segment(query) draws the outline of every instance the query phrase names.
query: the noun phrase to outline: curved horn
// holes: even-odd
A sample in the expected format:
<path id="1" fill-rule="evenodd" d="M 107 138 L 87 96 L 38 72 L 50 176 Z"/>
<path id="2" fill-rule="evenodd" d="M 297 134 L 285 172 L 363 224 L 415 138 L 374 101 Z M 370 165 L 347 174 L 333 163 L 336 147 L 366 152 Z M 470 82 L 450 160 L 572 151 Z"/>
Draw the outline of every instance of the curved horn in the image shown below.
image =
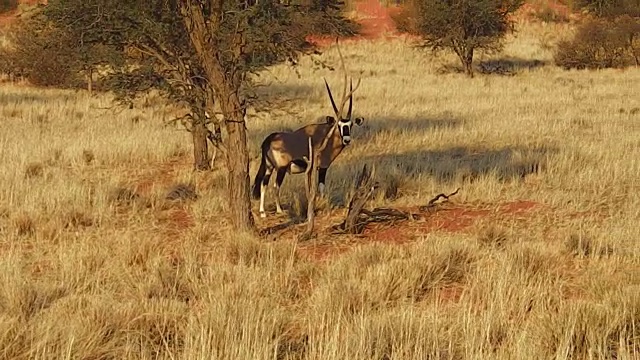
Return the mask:
<path id="1" fill-rule="evenodd" d="M 353 88 L 352 79 L 350 79 L 350 92 L 351 94 L 349 98 L 349 104 L 347 116 L 347 119 L 351 119 L 352 114 L 353 96 Z"/>
<path id="2" fill-rule="evenodd" d="M 336 116 L 340 116 L 338 109 L 332 96 L 332 94 L 328 84 L 325 77 L 325 79 L 324 80 L 332 106 L 334 110 Z"/>

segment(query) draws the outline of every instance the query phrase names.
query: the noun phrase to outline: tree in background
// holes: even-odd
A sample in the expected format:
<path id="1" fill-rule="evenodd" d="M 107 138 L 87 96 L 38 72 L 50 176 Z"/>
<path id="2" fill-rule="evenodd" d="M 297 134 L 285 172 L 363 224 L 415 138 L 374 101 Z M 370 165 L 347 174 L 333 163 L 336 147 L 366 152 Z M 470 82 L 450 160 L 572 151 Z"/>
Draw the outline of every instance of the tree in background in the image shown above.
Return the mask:
<path id="1" fill-rule="evenodd" d="M 194 167 L 199 170 L 210 169 L 206 138 L 212 138 L 208 125 L 213 121 L 217 133 L 226 132 L 221 140 L 226 150 L 228 175 L 228 201 L 231 223 L 239 230 L 254 230 L 254 223 L 250 208 L 249 185 L 249 162 L 245 118 L 247 104 L 243 90 L 251 74 L 275 63 L 291 60 L 313 48 L 305 39 L 307 35 L 323 28 L 336 32 L 352 30 L 350 23 L 340 15 L 339 11 L 324 7 L 284 4 L 274 0 L 261 1 L 185 0 L 50 0 L 48 6 L 30 20 L 37 25 L 34 29 L 49 28 L 72 46 L 61 47 L 61 55 L 70 56 L 68 63 L 76 70 L 83 69 L 91 74 L 96 65 L 104 65 L 103 86 L 116 94 L 119 101 L 129 102 L 152 89 L 157 90 L 168 99 L 189 109 L 185 122 L 192 135 L 194 152 Z M 57 37 L 50 37 L 49 47 L 55 47 Z M 78 50 L 70 53 L 69 48 Z"/>
<path id="2" fill-rule="evenodd" d="M 523 4 L 525 0 L 412 0 L 407 2 L 406 7 L 394 18 L 399 30 L 421 36 L 424 40 L 422 46 L 434 50 L 448 49 L 453 51 L 459 59 L 467 75 L 473 76 L 473 58 L 476 50 L 493 51 L 500 50 L 502 45 L 501 41 L 508 31 L 513 30 L 513 23 L 510 17 Z"/>
<path id="3" fill-rule="evenodd" d="M 640 67 L 640 0 L 578 0 L 574 5 L 588 11 L 592 16 L 587 17 L 578 27 L 576 32 L 572 39 L 559 42 L 554 55 L 555 64 L 566 69 L 583 69 L 622 68 L 635 65 Z"/>

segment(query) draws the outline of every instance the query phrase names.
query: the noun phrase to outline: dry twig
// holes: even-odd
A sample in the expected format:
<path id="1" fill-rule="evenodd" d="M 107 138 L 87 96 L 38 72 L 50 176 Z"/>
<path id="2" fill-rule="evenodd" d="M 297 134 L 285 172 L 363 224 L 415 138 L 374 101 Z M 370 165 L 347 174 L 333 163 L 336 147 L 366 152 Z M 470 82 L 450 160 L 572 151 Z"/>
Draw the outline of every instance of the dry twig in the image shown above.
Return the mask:
<path id="1" fill-rule="evenodd" d="M 428 202 L 426 206 L 423 206 L 419 207 L 420 212 L 421 211 L 426 211 L 434 207 L 439 204 L 436 204 L 437 201 L 443 198 L 447 201 L 448 201 L 450 197 L 455 195 L 459 192 L 461 188 L 457 188 L 454 192 L 447 195 L 443 193 L 441 193 L 437 195 Z"/>

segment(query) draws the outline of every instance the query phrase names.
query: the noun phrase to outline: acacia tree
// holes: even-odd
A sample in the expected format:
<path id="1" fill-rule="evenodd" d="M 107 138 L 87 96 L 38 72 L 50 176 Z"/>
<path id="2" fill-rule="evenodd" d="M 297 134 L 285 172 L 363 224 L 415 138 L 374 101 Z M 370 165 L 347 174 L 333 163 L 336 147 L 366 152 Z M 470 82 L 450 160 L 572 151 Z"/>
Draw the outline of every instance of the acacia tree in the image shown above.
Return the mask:
<path id="1" fill-rule="evenodd" d="M 348 22 L 333 10 L 316 10 L 311 6 L 283 4 L 275 0 L 259 1 L 189 0 L 95 0 L 88 2 L 81 0 L 51 0 L 42 14 L 44 20 L 52 23 L 83 44 L 100 44 L 115 52 L 123 54 L 124 60 L 111 62 L 105 84 L 117 94 L 119 100 L 128 101 L 152 89 L 157 89 L 170 100 L 185 105 L 190 111 L 186 121 L 193 136 L 195 163 L 196 169 L 209 169 L 207 136 L 211 134 L 206 125 L 221 118 L 217 125 L 226 131 L 222 139 L 227 155 L 228 183 L 228 199 L 231 223 L 239 230 L 253 230 L 254 223 L 250 208 L 249 185 L 249 160 L 245 119 L 247 104 L 243 96 L 243 85 L 247 82 L 249 74 L 271 64 L 294 59 L 300 54 L 312 48 L 305 38 L 311 32 L 332 23 L 340 29 L 351 29 L 342 25 Z"/>
<path id="2" fill-rule="evenodd" d="M 467 75 L 473 76 L 473 59 L 475 51 L 480 49 L 491 51 L 499 50 L 501 46 L 501 40 L 507 32 L 513 29 L 513 23 L 510 17 L 524 2 L 524 0 L 414 0 L 408 2 L 402 12 L 395 17 L 399 29 L 422 37 L 424 41 L 421 46 L 435 50 L 450 49 L 457 55 Z"/>

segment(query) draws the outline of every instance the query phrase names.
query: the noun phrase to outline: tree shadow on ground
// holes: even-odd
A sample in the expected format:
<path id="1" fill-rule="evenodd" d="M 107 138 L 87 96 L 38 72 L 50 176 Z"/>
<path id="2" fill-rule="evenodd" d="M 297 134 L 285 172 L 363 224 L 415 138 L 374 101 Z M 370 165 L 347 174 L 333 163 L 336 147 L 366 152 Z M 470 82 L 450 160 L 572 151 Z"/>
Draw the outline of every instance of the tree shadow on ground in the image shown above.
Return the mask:
<path id="1" fill-rule="evenodd" d="M 524 70 L 534 70 L 549 65 L 549 61 L 536 59 L 526 59 L 515 57 L 506 57 L 502 58 L 474 61 L 474 71 L 479 74 L 490 75 L 494 75 L 513 76 Z M 441 66 L 437 71 L 442 74 L 453 73 L 464 73 L 463 67 L 456 63 L 449 63 Z"/>
<path id="2" fill-rule="evenodd" d="M 494 74 L 511 76 L 523 70 L 532 70 L 549 65 L 549 61 L 534 59 L 525 59 L 514 57 L 506 57 L 504 58 L 492 59 L 483 61 L 479 61 L 476 65 L 476 68 L 479 73 L 486 74 Z"/>
<path id="3" fill-rule="evenodd" d="M 65 101 L 71 101 L 74 97 L 74 95 L 67 93 L 27 93 L 21 91 L 15 92 L 4 91 L 6 92 L 0 92 L 0 106 L 5 106 L 13 104 L 30 105 L 42 105 L 46 103 Z"/>
<path id="4" fill-rule="evenodd" d="M 466 122 L 462 119 L 458 118 L 447 112 L 446 112 L 430 117 L 413 117 L 409 118 L 399 117 L 379 117 L 365 118 L 365 124 L 361 127 L 354 126 L 353 133 L 355 144 L 373 141 L 379 138 L 402 136 L 406 134 L 416 135 L 426 133 L 435 130 L 442 130 L 453 129 L 461 127 Z"/>
<path id="5" fill-rule="evenodd" d="M 434 130 L 449 129 L 453 129 L 461 127 L 464 123 L 463 119 L 458 118 L 447 112 L 444 112 L 432 117 L 414 117 L 410 118 L 398 117 L 373 117 L 369 118 L 365 116 L 365 123 L 361 126 L 354 125 L 352 131 L 354 144 L 349 146 L 357 146 L 363 143 L 384 141 L 385 138 L 393 138 L 401 136 L 424 134 Z M 309 118 L 306 122 L 294 127 L 280 126 L 275 122 L 272 127 L 265 127 L 251 131 L 249 140 L 254 151 L 258 151 L 263 140 L 271 133 L 281 131 L 293 131 L 308 124 L 315 123 L 322 123 L 327 115 L 332 115 L 330 108 L 325 114 L 314 118 Z M 253 153 L 254 158 L 260 154 Z"/>
<path id="6" fill-rule="evenodd" d="M 364 164 L 375 167 L 377 179 L 386 197 L 393 198 L 398 189 L 402 187 L 404 182 L 429 178 L 444 183 L 456 183 L 473 182 L 482 177 L 490 175 L 501 182 L 506 182 L 521 179 L 531 174 L 543 172 L 547 168 L 549 155 L 557 153 L 557 149 L 548 147 L 539 147 L 533 148 L 518 146 L 511 146 L 494 149 L 463 147 L 458 146 L 439 150 L 418 151 L 392 154 L 369 155 L 347 162 L 337 162 L 331 167 L 327 176 L 329 180 L 354 179 Z M 350 189 L 337 187 L 331 197 L 331 203 L 337 206 L 344 205 L 346 193 Z"/>
<path id="7" fill-rule="evenodd" d="M 331 207 L 343 208 L 348 202 L 347 196 L 353 190 L 353 183 L 365 163 L 369 168 L 375 167 L 376 177 L 385 198 L 391 200 L 395 198 L 407 182 L 430 178 L 440 182 L 458 187 L 465 183 L 471 183 L 485 176 L 491 176 L 500 182 L 519 181 L 528 175 L 544 172 L 548 165 L 548 157 L 559 150 L 549 147 L 540 147 L 532 148 L 521 146 L 511 146 L 494 149 L 459 147 L 452 147 L 440 150 L 430 150 L 388 154 L 371 154 L 347 161 L 336 161 L 328 171 L 327 178 L 328 202 Z M 302 180 L 288 176 L 283 185 L 282 199 L 287 208 L 291 209 L 291 216 L 302 216 L 298 212 L 306 208 L 306 198 L 304 184 Z M 269 204 L 274 200 L 270 192 Z"/>

